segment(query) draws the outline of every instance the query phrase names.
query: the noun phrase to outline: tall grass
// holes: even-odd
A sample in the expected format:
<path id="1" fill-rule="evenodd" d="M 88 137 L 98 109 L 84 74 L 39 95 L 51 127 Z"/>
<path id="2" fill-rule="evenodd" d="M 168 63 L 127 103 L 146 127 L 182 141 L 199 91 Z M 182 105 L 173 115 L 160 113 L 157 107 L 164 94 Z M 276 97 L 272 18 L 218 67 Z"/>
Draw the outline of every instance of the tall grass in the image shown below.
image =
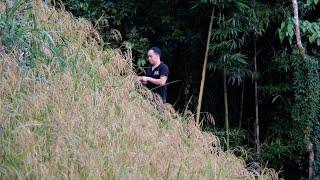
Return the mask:
<path id="1" fill-rule="evenodd" d="M 217 137 L 200 131 L 194 125 L 192 115 L 182 117 L 171 108 L 162 106 L 158 99 L 153 99 L 153 95 L 135 82 L 136 76 L 132 69 L 130 48 L 124 53 L 117 49 L 103 48 L 103 42 L 94 27 L 83 19 L 76 19 L 63 10 L 57 10 L 39 1 L 6 1 L 0 0 L 0 44 L 4 49 L 0 54 L 0 179 L 146 179 L 256 179 L 277 179 L 277 173 L 268 169 L 258 175 L 256 170 L 245 167 L 244 160 L 236 157 L 231 153 L 221 151 Z"/>

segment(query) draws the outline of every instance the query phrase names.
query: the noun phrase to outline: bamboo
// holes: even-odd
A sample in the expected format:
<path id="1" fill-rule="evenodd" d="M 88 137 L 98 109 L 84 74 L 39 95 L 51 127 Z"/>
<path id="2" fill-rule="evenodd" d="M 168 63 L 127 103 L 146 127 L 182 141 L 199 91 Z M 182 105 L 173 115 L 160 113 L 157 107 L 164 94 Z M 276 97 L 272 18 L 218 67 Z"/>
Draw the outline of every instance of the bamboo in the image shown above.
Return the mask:
<path id="1" fill-rule="evenodd" d="M 213 7 L 211 17 L 208 33 L 206 49 L 204 61 L 202 73 L 202 76 L 200 88 L 198 102 L 197 108 L 196 121 L 196 127 L 200 129 L 200 113 L 202 100 L 204 87 L 206 73 L 206 69 L 208 57 L 208 54 L 210 42 L 212 29 L 213 22 L 214 18 L 215 7 L 213 4 Z"/>

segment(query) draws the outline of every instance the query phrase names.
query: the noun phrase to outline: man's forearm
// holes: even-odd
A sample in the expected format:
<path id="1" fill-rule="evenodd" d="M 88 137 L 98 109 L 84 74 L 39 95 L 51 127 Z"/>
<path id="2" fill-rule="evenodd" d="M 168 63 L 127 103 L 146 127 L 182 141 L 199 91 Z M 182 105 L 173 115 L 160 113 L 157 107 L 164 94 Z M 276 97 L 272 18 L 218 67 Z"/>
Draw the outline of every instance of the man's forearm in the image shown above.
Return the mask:
<path id="1" fill-rule="evenodd" d="M 163 79 L 156 79 L 149 77 L 147 79 L 148 83 L 149 82 L 156 85 L 161 86 L 165 85 L 165 80 Z"/>

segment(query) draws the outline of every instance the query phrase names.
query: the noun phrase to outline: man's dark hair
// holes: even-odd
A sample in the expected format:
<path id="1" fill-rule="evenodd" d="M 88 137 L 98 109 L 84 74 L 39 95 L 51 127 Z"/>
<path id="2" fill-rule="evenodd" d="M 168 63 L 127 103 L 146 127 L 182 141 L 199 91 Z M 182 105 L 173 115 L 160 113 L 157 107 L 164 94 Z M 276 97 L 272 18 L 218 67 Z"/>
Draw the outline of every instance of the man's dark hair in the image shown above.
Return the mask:
<path id="1" fill-rule="evenodd" d="M 160 58 L 161 56 L 161 52 L 160 48 L 156 47 L 152 47 L 148 50 L 153 50 L 155 53 L 159 55 Z"/>

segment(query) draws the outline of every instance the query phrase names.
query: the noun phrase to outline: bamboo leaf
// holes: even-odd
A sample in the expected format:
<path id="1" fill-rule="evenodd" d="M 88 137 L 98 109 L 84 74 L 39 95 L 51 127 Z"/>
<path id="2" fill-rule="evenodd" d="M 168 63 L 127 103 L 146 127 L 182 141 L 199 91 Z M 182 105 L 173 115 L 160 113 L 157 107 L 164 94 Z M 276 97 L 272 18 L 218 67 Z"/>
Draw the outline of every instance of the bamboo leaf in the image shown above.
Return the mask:
<path id="1" fill-rule="evenodd" d="M 320 46 L 320 38 L 318 37 L 317 41 L 317 45 Z"/>

